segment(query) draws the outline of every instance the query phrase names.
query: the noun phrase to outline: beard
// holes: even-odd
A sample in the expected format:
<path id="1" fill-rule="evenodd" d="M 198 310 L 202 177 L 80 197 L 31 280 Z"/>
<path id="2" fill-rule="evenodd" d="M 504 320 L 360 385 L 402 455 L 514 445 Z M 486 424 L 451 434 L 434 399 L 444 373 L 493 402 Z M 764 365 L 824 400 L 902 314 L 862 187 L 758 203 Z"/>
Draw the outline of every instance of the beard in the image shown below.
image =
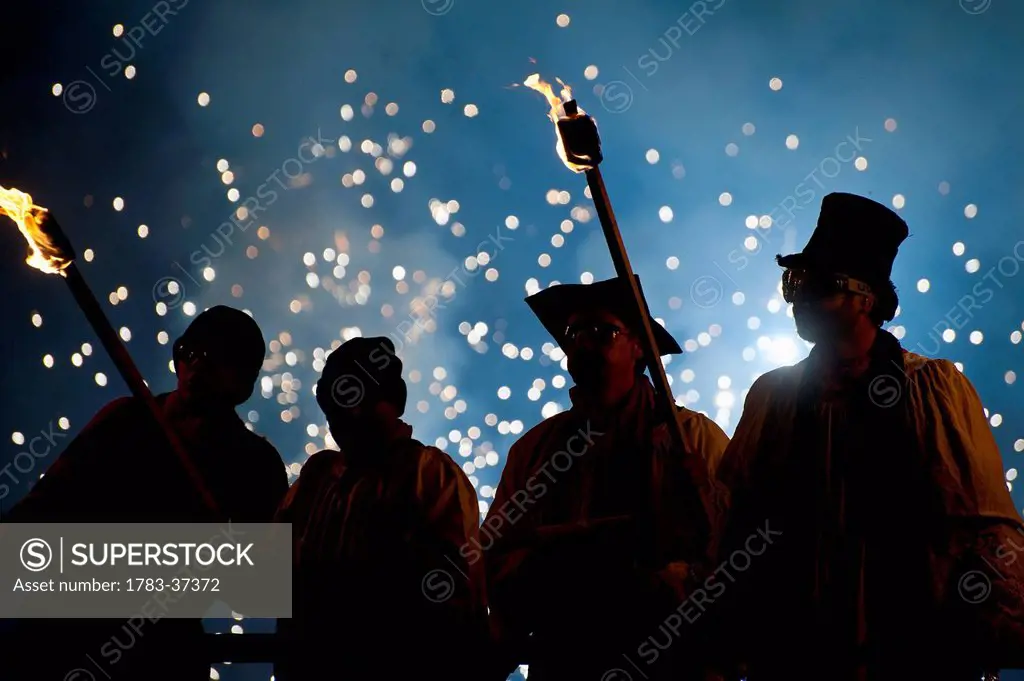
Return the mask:
<path id="1" fill-rule="evenodd" d="M 233 408 L 247 401 L 252 395 L 254 389 L 247 389 L 242 386 L 228 386 L 217 382 L 210 376 L 192 373 L 179 382 L 179 388 L 188 403 L 201 411 L 220 411 L 227 408 Z"/>
<path id="2" fill-rule="evenodd" d="M 823 314 L 816 311 L 805 310 L 801 312 L 794 311 L 794 318 L 797 334 L 806 341 L 812 343 L 822 343 L 847 337 L 855 329 L 855 320 L 851 317 L 836 313 L 827 313 Z"/>
<path id="3" fill-rule="evenodd" d="M 808 313 L 802 314 L 794 314 L 795 325 L 798 336 L 804 340 L 811 343 L 816 343 L 820 341 L 824 335 L 820 322 Z"/>
<path id="4" fill-rule="evenodd" d="M 603 385 L 605 379 L 604 360 L 598 353 L 580 353 L 572 357 L 568 364 L 567 368 L 576 385 L 587 388 L 594 388 Z"/>

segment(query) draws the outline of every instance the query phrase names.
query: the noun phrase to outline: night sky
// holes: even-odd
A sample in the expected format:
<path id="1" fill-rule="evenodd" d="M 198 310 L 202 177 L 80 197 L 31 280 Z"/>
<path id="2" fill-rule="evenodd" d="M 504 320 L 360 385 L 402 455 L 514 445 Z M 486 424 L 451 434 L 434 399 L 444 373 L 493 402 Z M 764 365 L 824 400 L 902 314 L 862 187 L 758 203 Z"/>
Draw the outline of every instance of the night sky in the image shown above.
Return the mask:
<path id="1" fill-rule="evenodd" d="M 56 216 L 77 250 L 82 271 L 155 392 L 171 391 L 170 346 L 197 312 L 224 303 L 251 311 L 272 346 L 257 392 L 238 412 L 277 447 L 293 475 L 309 454 L 332 444 L 312 392 L 326 350 L 355 334 L 392 336 L 411 384 L 407 417 L 420 440 L 443 447 L 473 477 L 484 513 L 514 438 L 569 404 L 563 358 L 521 299 L 542 287 L 615 276 L 584 180 L 560 164 L 544 98 L 519 84 L 532 73 L 564 80 L 601 128 L 605 159 L 603 172 L 635 271 L 641 276 L 652 311 L 686 347 L 667 367 L 678 399 L 732 431 L 754 377 L 807 355 L 780 294 L 775 254 L 798 251 L 812 232 L 822 196 L 834 190 L 863 194 L 898 209 L 912 230 L 893 269 L 902 309 L 889 327 L 912 352 L 959 362 L 985 404 L 1013 486 L 1024 443 L 1022 332 L 1024 328 L 1021 134 L 1024 6 L 1005 0 L 812 1 L 712 0 L 685 2 L 398 0 L 356 3 L 170 0 L 162 2 L 110 0 L 85 3 L 22 3 L 5 18 L 0 103 L 0 186 L 20 188 Z M 0 333 L 5 361 L 0 369 L 0 467 L 7 466 L 0 509 L 9 509 L 101 406 L 128 391 L 61 280 L 25 266 L 26 245 L 12 221 L 0 217 Z M 267 679 L 269 667 L 218 668 L 221 679 Z M 15 460 L 41 432 L 57 443 L 41 458 Z M 271 622 L 209 622 L 210 630 L 269 630 Z"/>

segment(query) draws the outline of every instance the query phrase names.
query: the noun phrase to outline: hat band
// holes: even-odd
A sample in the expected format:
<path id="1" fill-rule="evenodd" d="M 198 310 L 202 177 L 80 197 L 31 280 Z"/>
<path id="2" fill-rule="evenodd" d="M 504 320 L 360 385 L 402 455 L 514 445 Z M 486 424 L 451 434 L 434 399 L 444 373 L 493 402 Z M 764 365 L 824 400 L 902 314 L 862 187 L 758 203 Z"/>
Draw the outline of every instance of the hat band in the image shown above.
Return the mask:
<path id="1" fill-rule="evenodd" d="M 786 302 L 792 304 L 800 291 L 805 291 L 822 296 L 834 295 L 840 293 L 851 293 L 863 295 L 873 295 L 874 291 L 872 287 L 863 281 L 852 278 L 844 274 L 820 275 L 811 275 L 806 270 L 788 269 L 783 274 L 782 289 L 783 297 Z"/>

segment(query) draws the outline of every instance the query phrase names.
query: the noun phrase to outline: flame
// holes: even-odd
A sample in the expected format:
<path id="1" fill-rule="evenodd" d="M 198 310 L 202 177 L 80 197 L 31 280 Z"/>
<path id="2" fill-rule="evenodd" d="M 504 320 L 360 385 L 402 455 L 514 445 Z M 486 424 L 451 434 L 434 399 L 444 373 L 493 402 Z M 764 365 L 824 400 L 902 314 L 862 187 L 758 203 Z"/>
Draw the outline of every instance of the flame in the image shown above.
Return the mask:
<path id="1" fill-rule="evenodd" d="M 47 209 L 34 205 L 31 196 L 16 189 L 7 189 L 0 185 L 0 215 L 7 215 L 16 223 L 31 248 L 32 253 L 26 261 L 29 266 L 48 274 L 61 274 L 73 261 L 57 243 L 44 231 L 42 224 L 48 213 Z"/>
<path id="2" fill-rule="evenodd" d="M 563 106 L 567 102 L 573 99 L 571 88 L 556 77 L 556 82 L 562 87 L 560 95 L 556 95 L 552 85 L 541 79 L 539 74 L 531 74 L 522 84 L 540 93 L 547 99 L 550 106 L 548 116 L 555 125 L 557 142 L 555 150 L 565 166 L 574 172 L 581 173 L 591 169 L 591 166 L 579 165 L 569 161 L 565 150 L 561 133 L 557 125 L 559 120 L 566 117 Z M 579 115 L 586 115 L 582 108 L 578 108 Z"/>

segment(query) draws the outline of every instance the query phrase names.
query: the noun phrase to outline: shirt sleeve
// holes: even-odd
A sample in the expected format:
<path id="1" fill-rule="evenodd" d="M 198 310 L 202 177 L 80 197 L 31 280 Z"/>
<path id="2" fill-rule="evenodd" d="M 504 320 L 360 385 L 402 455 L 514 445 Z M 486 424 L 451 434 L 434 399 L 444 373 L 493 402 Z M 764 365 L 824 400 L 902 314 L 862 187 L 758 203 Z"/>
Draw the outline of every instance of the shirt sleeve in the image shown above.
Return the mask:
<path id="1" fill-rule="evenodd" d="M 479 545 L 478 527 L 479 507 L 476 492 L 466 476 L 444 452 L 427 447 L 419 463 L 415 494 L 423 515 L 422 536 L 413 540 L 418 549 L 424 552 L 422 564 L 426 570 L 422 585 L 424 596 L 443 610 L 443 621 L 452 627 L 462 645 L 479 646 L 487 637 L 486 607 L 483 565 L 479 559 L 474 560 L 470 549 Z"/>
<path id="2" fill-rule="evenodd" d="M 532 550 L 523 546 L 513 547 L 506 540 L 506 533 L 487 531 L 487 552 L 477 551 L 486 561 L 492 620 L 499 640 L 509 642 L 524 638 L 531 633 L 532 589 L 533 576 L 529 569 Z M 530 454 L 522 439 L 511 447 L 493 500 L 484 523 L 484 529 L 503 524 L 502 512 L 527 488 L 528 469 Z"/>
<path id="3" fill-rule="evenodd" d="M 1015 510 L 1005 482 L 1004 465 L 979 396 L 970 381 L 946 360 L 930 361 L 912 377 L 911 390 L 916 391 L 915 416 L 928 460 L 928 471 L 934 491 L 938 492 L 945 522 L 944 545 L 934 547 L 931 558 L 936 596 L 950 620 L 947 628 L 958 633 L 964 644 L 1000 660 L 1024 647 L 1024 526 Z"/>
<path id="4" fill-rule="evenodd" d="M 330 480 L 332 468 L 340 453 L 329 450 L 324 450 L 311 456 L 301 468 L 299 476 L 287 490 L 278 506 L 274 522 L 293 524 L 293 538 L 297 541 L 310 518 L 319 496 Z M 287 486 L 287 475 L 284 482 Z"/>
<path id="5" fill-rule="evenodd" d="M 741 416 L 732 437 L 715 466 L 715 474 L 718 481 L 729 496 L 748 481 L 749 468 L 756 453 L 757 445 L 764 422 L 771 391 L 767 383 L 768 374 L 755 380 L 751 386 L 745 399 Z"/>
<path id="6" fill-rule="evenodd" d="M 742 413 L 733 435 L 721 456 L 715 471 L 723 512 L 716 523 L 711 554 L 714 566 L 748 534 L 760 510 L 753 508 L 755 487 L 759 483 L 751 477 L 751 470 L 759 453 L 765 426 L 779 380 L 777 370 L 759 377 L 752 385 L 745 400 Z"/>
<path id="7" fill-rule="evenodd" d="M 724 496 L 713 474 L 728 444 L 728 438 L 719 426 L 703 414 L 681 411 L 679 415 L 683 431 L 686 450 L 681 456 L 697 458 L 687 463 L 673 447 L 665 449 L 658 458 L 661 463 L 656 469 L 657 479 L 655 503 L 658 513 L 655 519 L 659 539 L 657 543 L 662 556 L 658 562 L 665 561 L 657 570 L 655 576 L 662 592 L 666 586 L 673 596 L 674 602 L 682 601 L 692 590 L 692 585 L 711 561 L 715 547 L 715 530 L 723 513 Z M 692 516 L 699 513 L 703 516 L 711 515 L 703 522 L 693 522 Z M 696 473 L 691 469 L 695 461 L 706 470 Z M 701 480 L 694 480 L 695 475 L 700 475 Z"/>
<path id="8" fill-rule="evenodd" d="M 254 484 L 252 504 L 254 517 L 250 519 L 242 519 L 241 522 L 271 522 L 289 490 L 287 475 L 283 462 L 278 451 L 269 441 L 256 435 L 258 439 L 257 450 L 252 453 L 260 458 L 259 464 L 256 470 L 258 474 L 258 480 L 253 480 Z"/>
<path id="9" fill-rule="evenodd" d="M 1004 464 L 979 396 L 970 381 L 949 360 L 933 360 L 911 375 L 911 389 L 917 396 L 912 402 L 918 435 L 923 441 L 923 451 L 930 457 L 927 463 L 933 483 L 941 495 L 944 511 L 949 516 L 1001 518 L 1019 520 L 1005 482 Z"/>
<path id="10" fill-rule="evenodd" d="M 709 543 L 705 554 L 708 560 L 712 559 L 717 549 L 717 541 L 721 527 L 727 513 L 729 500 L 727 489 L 717 479 L 717 472 L 730 442 L 728 437 L 718 424 L 711 419 L 701 415 L 698 427 L 693 429 L 693 449 L 705 459 L 708 470 L 708 489 L 703 491 L 705 506 L 713 516 L 709 519 L 710 529 Z"/>
<path id="11" fill-rule="evenodd" d="M 99 411 L 50 466 L 25 496 L 5 516 L 4 521 L 28 523 L 69 521 L 92 506 L 91 498 L 107 494 L 109 465 L 120 449 L 116 443 L 123 418 L 131 411 L 132 398 L 122 398 L 112 402 Z"/>
<path id="12" fill-rule="evenodd" d="M 705 417 L 702 422 L 703 427 L 699 429 L 697 445 L 707 460 L 710 474 L 714 477 L 730 441 L 729 437 L 715 421 Z"/>

